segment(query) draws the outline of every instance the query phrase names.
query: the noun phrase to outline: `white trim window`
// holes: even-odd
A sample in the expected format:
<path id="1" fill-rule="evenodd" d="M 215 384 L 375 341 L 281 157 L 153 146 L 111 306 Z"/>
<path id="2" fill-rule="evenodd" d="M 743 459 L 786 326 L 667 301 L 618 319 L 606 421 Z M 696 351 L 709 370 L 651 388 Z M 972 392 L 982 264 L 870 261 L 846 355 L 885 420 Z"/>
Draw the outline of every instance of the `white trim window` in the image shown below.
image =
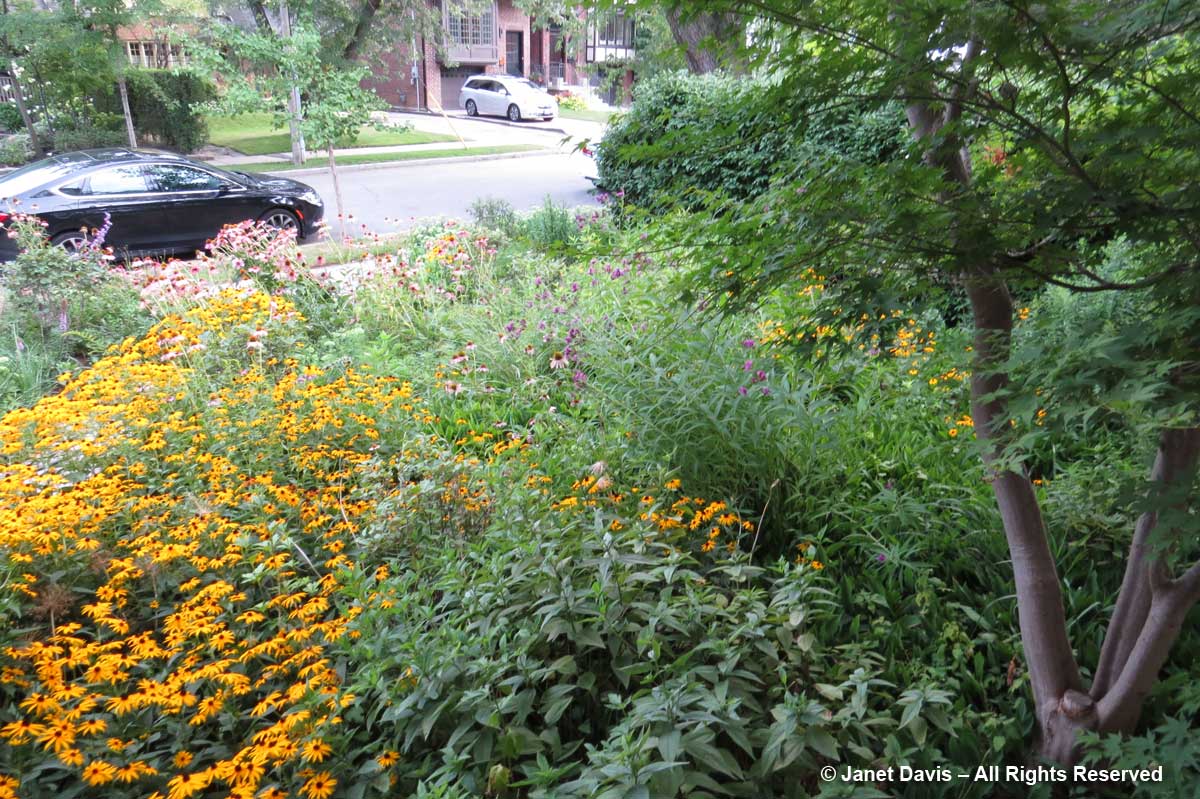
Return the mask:
<path id="1" fill-rule="evenodd" d="M 474 46 L 491 46 L 495 44 L 495 33 L 496 27 L 494 6 L 488 6 L 480 14 L 461 14 L 451 11 L 447 11 L 446 27 L 449 40 L 451 44 Z"/>
<path id="2" fill-rule="evenodd" d="M 164 41 L 144 41 L 126 41 L 126 52 L 130 64 L 148 68 L 173 68 L 187 65 L 187 57 L 180 45 L 168 43 Z"/>

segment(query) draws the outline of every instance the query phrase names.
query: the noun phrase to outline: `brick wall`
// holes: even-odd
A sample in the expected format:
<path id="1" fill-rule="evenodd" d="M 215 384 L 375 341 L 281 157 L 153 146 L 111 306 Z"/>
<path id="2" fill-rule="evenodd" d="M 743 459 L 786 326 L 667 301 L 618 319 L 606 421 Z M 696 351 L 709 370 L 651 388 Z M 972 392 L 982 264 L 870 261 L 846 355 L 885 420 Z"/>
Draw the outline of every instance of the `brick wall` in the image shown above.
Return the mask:
<path id="1" fill-rule="evenodd" d="M 428 85 L 419 86 L 412 81 L 412 59 L 408 45 L 404 43 L 396 43 L 382 56 L 383 67 L 376 76 L 363 83 L 374 90 L 391 106 L 404 108 L 440 110 L 444 99 L 446 110 L 457 110 L 457 91 L 454 85 L 462 83 L 462 77 L 448 79 L 445 87 L 451 96 L 443 97 L 443 65 L 438 61 L 436 49 L 431 41 L 424 45 L 422 78 Z M 511 31 L 522 33 L 522 50 L 523 72 L 527 77 L 539 65 L 530 64 L 531 33 L 529 17 L 513 5 L 512 0 L 499 0 L 497 10 L 497 41 L 500 58 L 496 63 L 478 65 L 481 71 L 491 74 L 506 74 L 507 33 Z"/>

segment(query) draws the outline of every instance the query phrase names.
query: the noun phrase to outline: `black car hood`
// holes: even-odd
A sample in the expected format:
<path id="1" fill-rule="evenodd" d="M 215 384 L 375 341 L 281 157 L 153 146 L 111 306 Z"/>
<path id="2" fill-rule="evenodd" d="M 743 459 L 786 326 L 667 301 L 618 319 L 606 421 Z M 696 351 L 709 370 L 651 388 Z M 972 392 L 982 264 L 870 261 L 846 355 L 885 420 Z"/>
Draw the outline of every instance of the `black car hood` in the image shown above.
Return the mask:
<path id="1" fill-rule="evenodd" d="M 256 187 L 274 192 L 286 194 L 299 194 L 312 190 L 309 186 L 294 180 L 274 176 L 264 177 L 239 172 L 238 174 Z"/>

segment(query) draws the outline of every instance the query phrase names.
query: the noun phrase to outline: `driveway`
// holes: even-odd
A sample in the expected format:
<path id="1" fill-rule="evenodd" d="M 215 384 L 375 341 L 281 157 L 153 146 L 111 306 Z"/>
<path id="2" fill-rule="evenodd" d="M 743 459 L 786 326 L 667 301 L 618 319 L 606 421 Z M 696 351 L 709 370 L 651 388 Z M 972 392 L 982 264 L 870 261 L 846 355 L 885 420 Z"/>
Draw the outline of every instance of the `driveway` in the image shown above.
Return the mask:
<path id="1" fill-rule="evenodd" d="M 593 160 L 580 154 L 548 153 L 504 159 L 454 162 L 424 165 L 418 162 L 391 167 L 339 172 L 342 194 L 349 220 L 347 233 L 353 236 L 402 230 L 413 227 L 419 220 L 432 217 L 450 217 L 469 219 L 469 207 L 478 199 L 486 197 L 505 199 L 518 210 L 525 211 L 537 207 L 548 195 L 557 204 L 571 207 L 596 204 L 589 192 L 592 185 L 587 176 L 596 174 Z M 327 171 L 319 174 L 305 174 L 299 179 L 315 188 L 324 200 L 327 218 L 337 231 L 337 213 L 331 178 Z"/>

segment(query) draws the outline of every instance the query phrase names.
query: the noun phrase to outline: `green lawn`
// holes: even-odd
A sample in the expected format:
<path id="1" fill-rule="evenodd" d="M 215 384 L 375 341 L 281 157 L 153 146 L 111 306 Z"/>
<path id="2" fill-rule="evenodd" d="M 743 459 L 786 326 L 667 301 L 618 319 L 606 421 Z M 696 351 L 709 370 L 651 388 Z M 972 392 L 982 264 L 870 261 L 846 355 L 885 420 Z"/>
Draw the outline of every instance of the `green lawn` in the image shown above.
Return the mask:
<path id="1" fill-rule="evenodd" d="M 615 112 L 589 109 L 579 110 L 574 110 L 560 109 L 559 116 L 563 118 L 604 123 L 608 122 L 610 118 Z"/>
<path id="2" fill-rule="evenodd" d="M 259 113 L 228 117 L 208 117 L 211 144 L 232 148 L 247 155 L 263 155 L 290 151 L 290 138 L 286 127 L 280 128 L 274 127 L 272 114 Z M 338 143 L 340 147 L 420 144 L 456 140 L 454 136 L 420 131 L 408 131 L 379 130 L 364 126 L 356 140 Z"/>
<path id="3" fill-rule="evenodd" d="M 503 145 L 418 151 L 336 156 L 336 162 L 339 166 L 416 160 L 446 157 L 457 157 L 532 151 L 545 149 L 534 145 Z M 266 162 L 237 165 L 228 168 L 246 172 L 273 173 L 303 168 L 322 167 L 327 166 L 328 160 L 326 156 L 308 158 L 302 167 L 282 162 Z"/>

